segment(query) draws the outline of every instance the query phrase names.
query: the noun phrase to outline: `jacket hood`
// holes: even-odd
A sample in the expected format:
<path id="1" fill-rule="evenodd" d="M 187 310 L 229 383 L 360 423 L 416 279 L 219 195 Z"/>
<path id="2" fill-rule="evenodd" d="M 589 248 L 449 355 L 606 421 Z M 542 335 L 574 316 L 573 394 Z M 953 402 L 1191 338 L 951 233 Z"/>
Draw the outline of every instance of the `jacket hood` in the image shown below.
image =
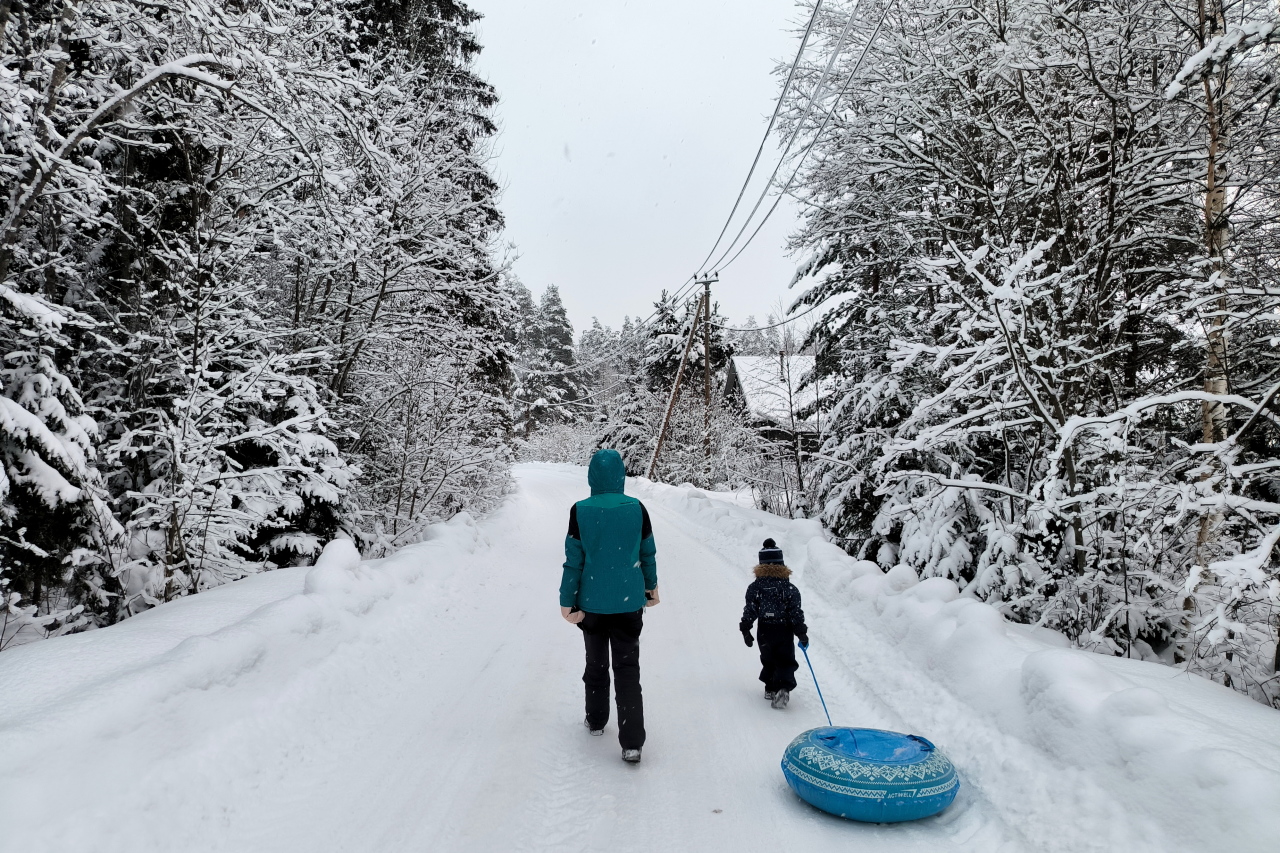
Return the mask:
<path id="1" fill-rule="evenodd" d="M 757 565 L 754 570 L 754 575 L 758 578 L 763 578 L 768 577 L 785 579 L 789 578 L 792 573 L 790 569 L 784 565 L 779 563 Z"/>
<path id="2" fill-rule="evenodd" d="M 590 461 L 588 469 L 588 481 L 592 495 L 612 493 L 623 493 L 626 474 L 625 465 L 619 453 L 612 449 L 602 449 L 595 452 Z"/>

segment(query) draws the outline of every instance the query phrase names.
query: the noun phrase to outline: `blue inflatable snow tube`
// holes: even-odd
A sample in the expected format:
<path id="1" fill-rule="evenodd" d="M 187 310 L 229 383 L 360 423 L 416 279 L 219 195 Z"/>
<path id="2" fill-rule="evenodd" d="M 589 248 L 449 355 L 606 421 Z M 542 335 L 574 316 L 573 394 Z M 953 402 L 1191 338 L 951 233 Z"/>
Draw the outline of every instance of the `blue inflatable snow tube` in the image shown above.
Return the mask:
<path id="1" fill-rule="evenodd" d="M 951 804 L 959 790 L 959 780 L 953 764 L 923 737 L 873 729 L 822 726 L 802 733 L 786 748 L 781 767 L 788 784 L 803 800 L 826 812 L 852 820 L 881 823 L 915 820 L 937 814 Z"/>

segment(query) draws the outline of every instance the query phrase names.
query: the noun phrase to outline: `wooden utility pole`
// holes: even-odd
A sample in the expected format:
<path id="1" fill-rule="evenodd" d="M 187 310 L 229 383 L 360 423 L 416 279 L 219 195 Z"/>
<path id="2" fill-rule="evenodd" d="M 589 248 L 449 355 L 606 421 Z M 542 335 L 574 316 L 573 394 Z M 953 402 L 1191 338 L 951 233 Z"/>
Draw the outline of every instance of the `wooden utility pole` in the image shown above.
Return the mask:
<path id="1" fill-rule="evenodd" d="M 802 503 L 802 512 L 807 512 L 807 506 L 803 505 L 806 501 L 806 494 L 802 463 L 802 451 L 795 411 L 794 393 L 791 378 L 789 358 L 785 350 L 779 350 L 780 368 L 780 377 L 786 382 L 788 409 L 790 420 L 794 460 L 797 477 L 797 499 Z"/>
<path id="2" fill-rule="evenodd" d="M 714 279 L 709 275 L 703 278 L 704 291 L 703 300 L 704 362 L 704 453 L 706 485 L 710 489 L 711 425 L 711 325 L 710 321 L 711 297 L 711 284 L 719 279 Z"/>
<path id="3" fill-rule="evenodd" d="M 701 300 L 690 329 L 688 338 L 683 351 L 652 457 L 648 468 L 647 475 L 649 479 L 653 479 L 656 471 L 656 467 L 674 407 L 681 385 L 684 369 L 702 317 L 708 308 L 709 286 Z"/>

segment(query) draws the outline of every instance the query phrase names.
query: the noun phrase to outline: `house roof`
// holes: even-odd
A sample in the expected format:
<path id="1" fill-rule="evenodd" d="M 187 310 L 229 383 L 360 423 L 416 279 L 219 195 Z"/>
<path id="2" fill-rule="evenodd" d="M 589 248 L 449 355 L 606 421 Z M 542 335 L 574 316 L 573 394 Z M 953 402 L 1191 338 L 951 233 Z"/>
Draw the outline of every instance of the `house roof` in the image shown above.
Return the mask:
<path id="1" fill-rule="evenodd" d="M 740 389 L 748 411 L 754 418 L 769 421 L 782 426 L 790 426 L 793 413 L 801 411 L 815 403 L 816 389 L 811 385 L 801 388 L 803 379 L 814 370 L 815 360 L 812 355 L 799 355 L 787 356 L 773 355 L 769 356 L 736 356 L 731 359 L 728 381 L 729 390 Z M 815 425 L 812 418 L 804 419 L 796 417 L 795 424 L 812 429 Z"/>

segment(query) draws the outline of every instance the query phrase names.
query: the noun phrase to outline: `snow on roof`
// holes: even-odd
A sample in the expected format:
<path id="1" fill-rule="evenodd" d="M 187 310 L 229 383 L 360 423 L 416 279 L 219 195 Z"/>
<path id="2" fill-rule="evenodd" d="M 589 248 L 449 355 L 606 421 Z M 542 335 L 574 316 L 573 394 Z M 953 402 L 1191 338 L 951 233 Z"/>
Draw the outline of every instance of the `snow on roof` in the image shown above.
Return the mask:
<path id="1" fill-rule="evenodd" d="M 814 386 L 801 387 L 803 380 L 815 367 L 815 358 L 808 355 L 796 355 L 785 357 L 773 355 L 769 356 L 736 356 L 731 359 L 729 386 L 740 388 L 749 413 L 754 417 L 789 427 L 794 412 L 799 412 L 812 405 L 817 397 Z M 796 417 L 795 424 L 812 427 L 812 420 Z"/>

